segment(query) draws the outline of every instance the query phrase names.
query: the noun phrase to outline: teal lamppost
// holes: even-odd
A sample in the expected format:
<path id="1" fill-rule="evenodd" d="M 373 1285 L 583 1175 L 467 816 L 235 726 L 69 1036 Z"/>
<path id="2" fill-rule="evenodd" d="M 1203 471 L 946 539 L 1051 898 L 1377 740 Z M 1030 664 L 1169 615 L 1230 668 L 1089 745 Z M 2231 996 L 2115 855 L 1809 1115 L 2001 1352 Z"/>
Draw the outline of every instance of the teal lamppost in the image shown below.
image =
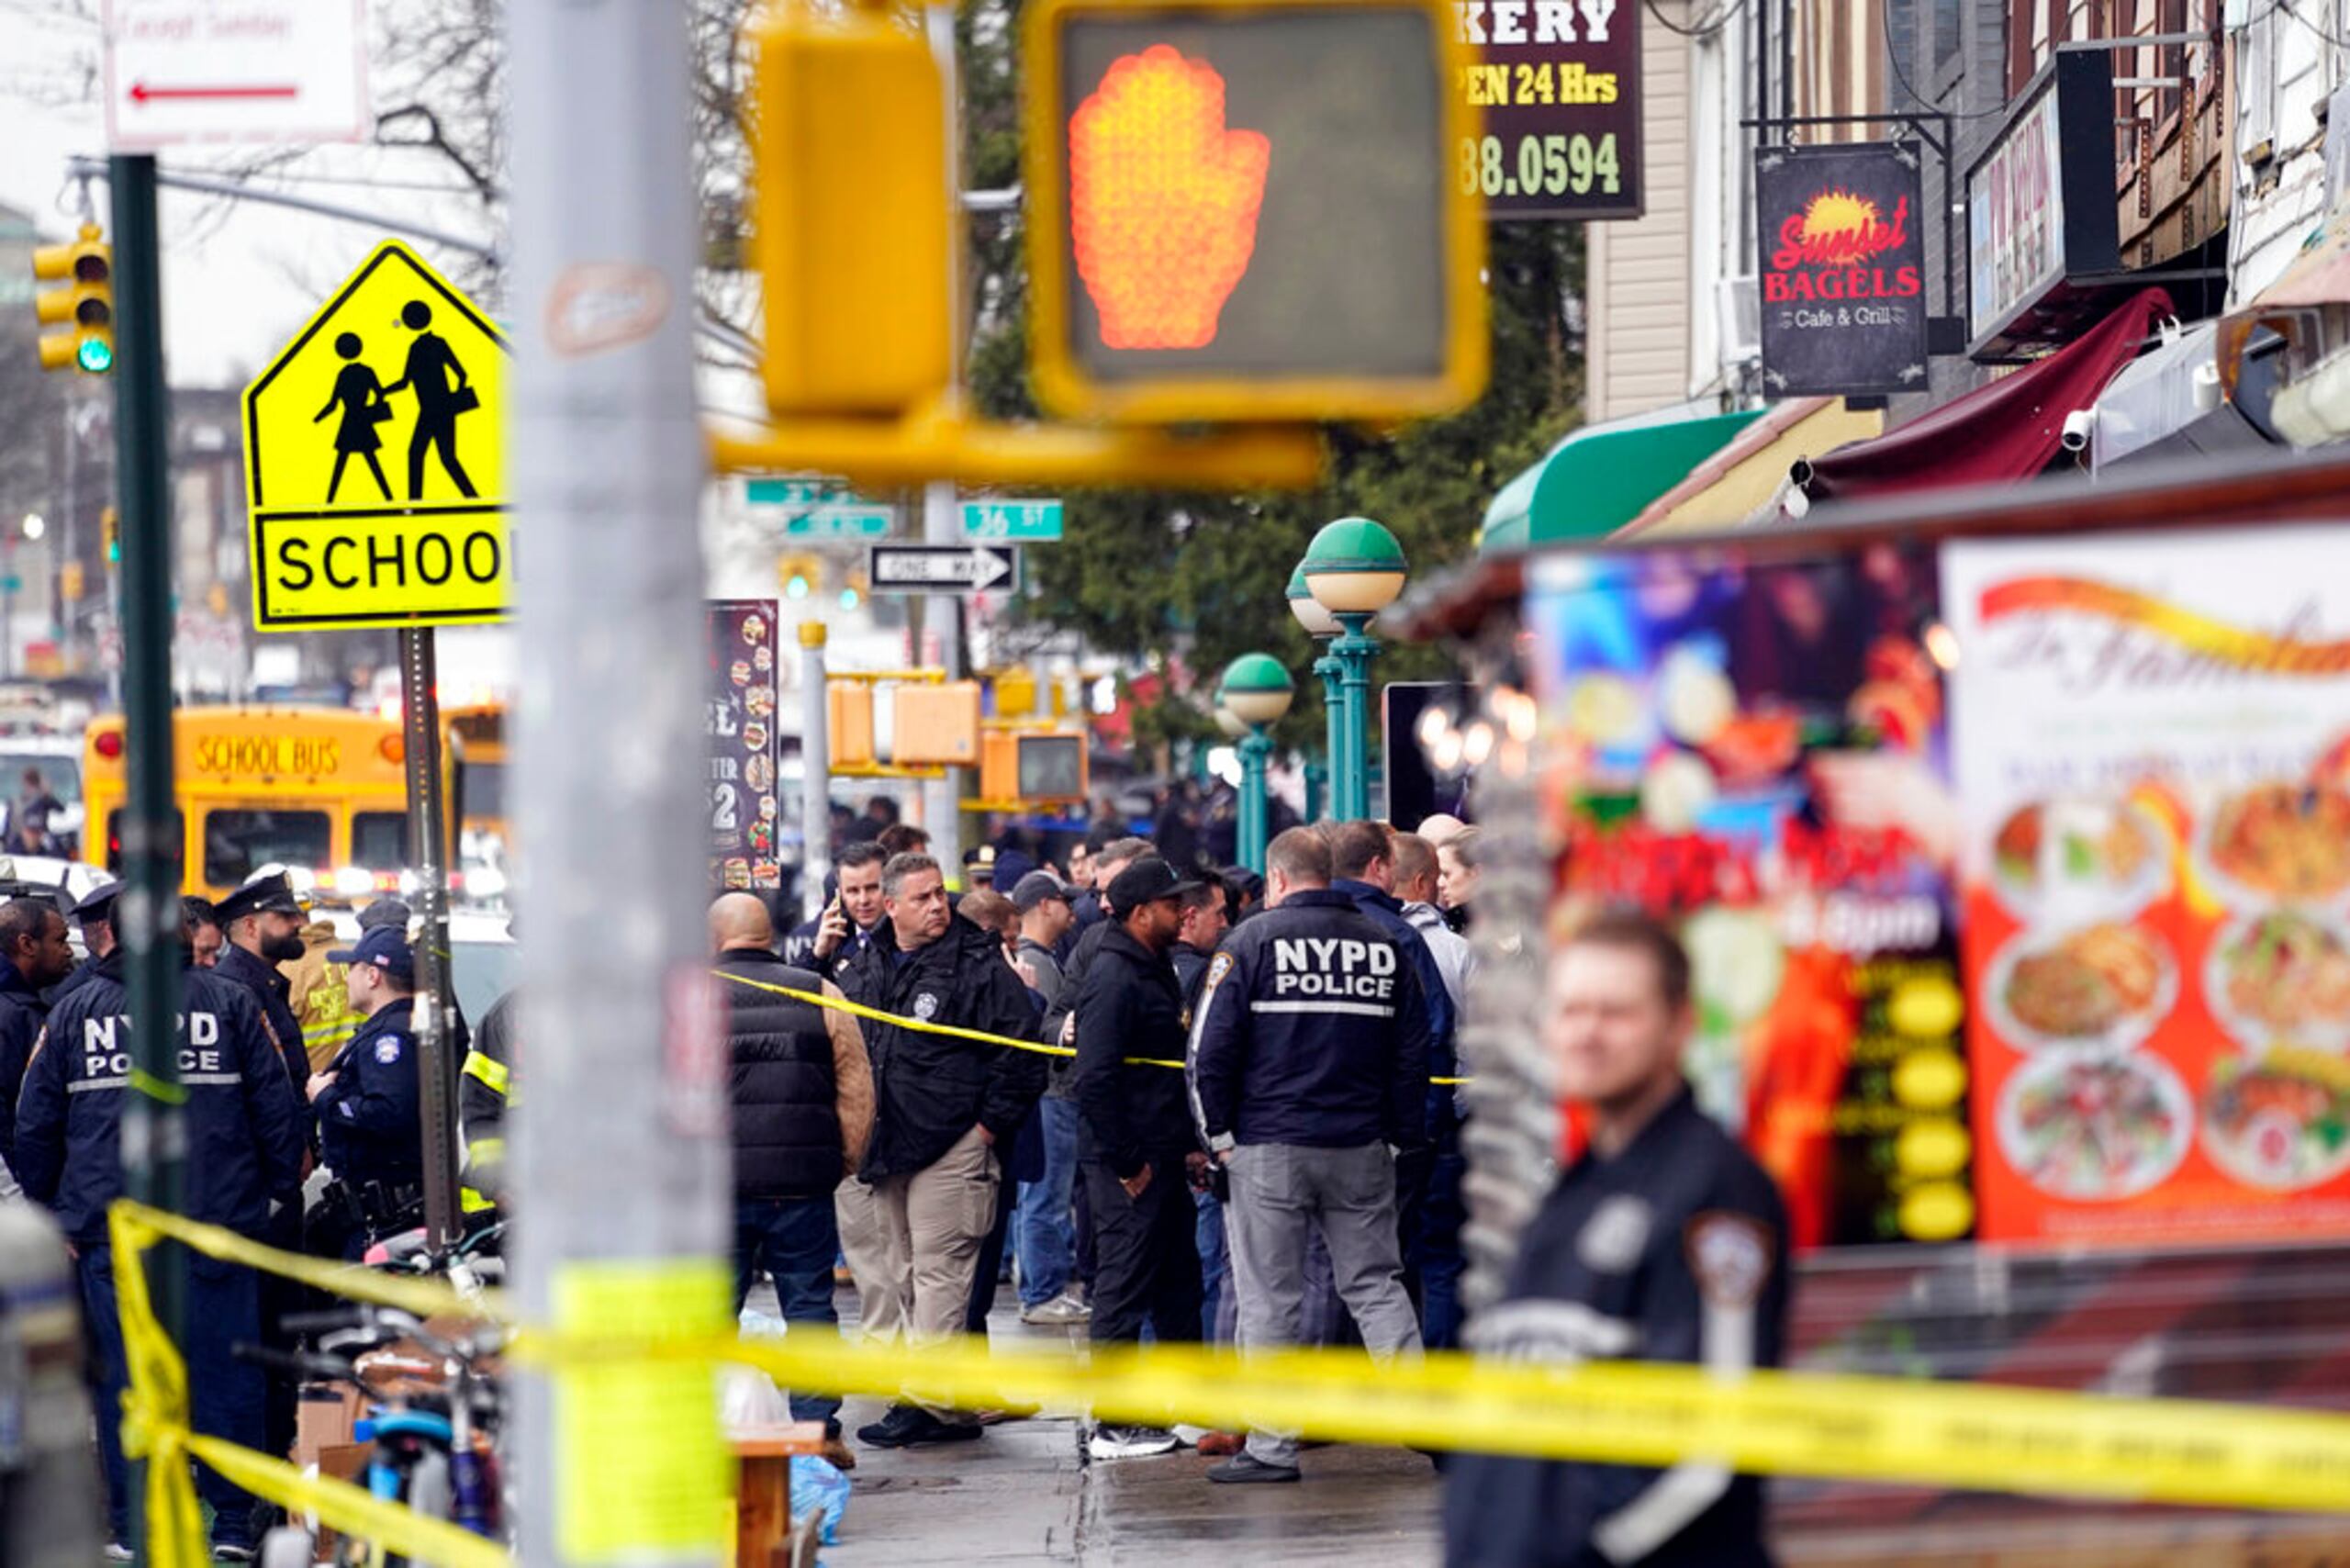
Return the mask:
<path id="1" fill-rule="evenodd" d="M 1306 587 L 1304 566 L 1301 560 L 1287 586 L 1286 595 L 1293 617 L 1316 643 L 1317 654 L 1311 671 L 1322 680 L 1326 717 L 1326 753 L 1323 762 L 1309 762 L 1305 768 L 1305 820 L 1320 821 L 1329 801 L 1328 791 L 1333 760 L 1340 755 L 1343 740 L 1343 719 L 1341 711 L 1340 666 L 1328 653 L 1328 645 L 1338 631 L 1337 622 Z"/>
<path id="2" fill-rule="evenodd" d="M 1266 767 L 1274 745 L 1265 731 L 1286 713 L 1293 700 L 1294 686 L 1290 674 L 1274 657 L 1253 652 L 1236 658 L 1225 670 L 1218 691 L 1219 709 L 1247 726 L 1248 734 L 1237 742 L 1243 774 L 1240 792 L 1237 850 L 1241 864 L 1249 870 L 1263 874 L 1270 822 Z"/>
<path id="3" fill-rule="evenodd" d="M 1326 655 L 1337 664 L 1343 732 L 1333 752 L 1334 815 L 1342 820 L 1360 820 L 1369 814 L 1368 696 L 1370 665 L 1380 645 L 1366 632 L 1371 621 L 1400 595 L 1407 579 L 1408 566 L 1401 544 L 1384 526 L 1369 518 L 1350 517 L 1331 521 L 1316 533 L 1299 568 L 1311 598 L 1330 614 L 1338 630 Z"/>

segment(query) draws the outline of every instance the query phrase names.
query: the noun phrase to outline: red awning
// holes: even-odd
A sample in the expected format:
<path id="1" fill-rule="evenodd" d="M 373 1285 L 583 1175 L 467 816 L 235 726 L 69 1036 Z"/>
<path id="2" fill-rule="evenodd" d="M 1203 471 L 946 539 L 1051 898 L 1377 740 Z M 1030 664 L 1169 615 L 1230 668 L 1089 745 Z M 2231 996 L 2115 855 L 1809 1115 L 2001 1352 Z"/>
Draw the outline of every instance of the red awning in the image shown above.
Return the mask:
<path id="1" fill-rule="evenodd" d="M 2157 320 L 2174 314 L 2170 297 L 2157 286 L 2140 291 L 2081 337 L 2047 357 L 1961 397 L 1880 437 L 1861 442 L 1797 464 L 1795 476 L 1811 499 L 1840 502 L 1958 486 L 2020 481 L 2038 475 L 2058 455 L 2065 420 L 2076 410 L 2093 409 L 2107 386 L 2141 351 Z"/>

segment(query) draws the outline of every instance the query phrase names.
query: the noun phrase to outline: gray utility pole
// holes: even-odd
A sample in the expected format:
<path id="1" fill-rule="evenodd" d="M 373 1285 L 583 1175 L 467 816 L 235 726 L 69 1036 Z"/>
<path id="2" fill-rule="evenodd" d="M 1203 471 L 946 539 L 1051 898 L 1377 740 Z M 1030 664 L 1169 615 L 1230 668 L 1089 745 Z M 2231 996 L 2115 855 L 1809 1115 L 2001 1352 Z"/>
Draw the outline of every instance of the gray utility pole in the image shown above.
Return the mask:
<path id="1" fill-rule="evenodd" d="M 961 875 L 962 825 L 960 804 L 964 769 L 949 767 L 944 778 L 923 781 L 923 823 L 933 836 L 932 849 L 950 880 Z M 962 621 L 963 600 L 953 593 L 928 594 L 923 600 L 923 630 L 926 637 L 937 637 L 941 663 L 950 681 L 966 676 Z M 923 490 L 923 538 L 927 543 L 960 543 L 957 492 L 955 484 L 933 482 Z"/>
<path id="2" fill-rule="evenodd" d="M 831 868 L 829 705 L 827 685 L 827 626 L 812 615 L 799 624 L 803 711 L 801 744 L 803 838 L 801 890 L 804 918 L 819 918 L 825 905 L 824 880 Z"/>
<path id="3" fill-rule="evenodd" d="M 704 937 L 706 624 L 698 524 L 706 463 L 693 386 L 694 274 L 699 223 L 690 157 L 687 9 L 669 0 L 515 0 L 509 6 L 515 363 L 509 456 L 517 540 L 522 690 L 518 757 L 520 810 L 533 846 L 521 901 L 522 1039 L 516 1147 L 517 1271 L 523 1320 L 564 1332 L 655 1335 L 725 1330 L 729 1295 L 726 1060 Z M 532 1568 L 626 1562 L 632 1568 L 707 1568 L 717 1561 L 722 1449 L 709 1368 L 633 1371 L 634 1410 L 599 1419 L 558 1412 L 554 1374 L 531 1372 L 520 1383 L 520 1561 Z"/>

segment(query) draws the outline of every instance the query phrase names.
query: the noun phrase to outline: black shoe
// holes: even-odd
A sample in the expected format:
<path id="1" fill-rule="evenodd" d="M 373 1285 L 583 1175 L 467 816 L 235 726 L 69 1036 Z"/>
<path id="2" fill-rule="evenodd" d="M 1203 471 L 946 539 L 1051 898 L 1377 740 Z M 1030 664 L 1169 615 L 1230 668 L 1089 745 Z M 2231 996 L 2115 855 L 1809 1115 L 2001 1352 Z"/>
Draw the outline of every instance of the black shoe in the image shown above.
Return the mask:
<path id="1" fill-rule="evenodd" d="M 1275 1484 L 1296 1483 L 1301 1480 L 1301 1473 L 1296 1467 L 1268 1464 L 1244 1451 L 1206 1471 L 1210 1482 L 1224 1484 Z"/>
<path id="2" fill-rule="evenodd" d="M 977 1421 L 949 1422 L 918 1410 L 923 1425 L 903 1440 L 905 1448 L 948 1444 L 979 1439 L 983 1434 L 983 1428 Z"/>
<path id="3" fill-rule="evenodd" d="M 896 1448 L 906 1446 L 914 1432 L 934 1420 L 927 1413 L 913 1406 L 892 1406 L 880 1420 L 859 1428 L 856 1435 L 860 1442 L 871 1447 Z"/>

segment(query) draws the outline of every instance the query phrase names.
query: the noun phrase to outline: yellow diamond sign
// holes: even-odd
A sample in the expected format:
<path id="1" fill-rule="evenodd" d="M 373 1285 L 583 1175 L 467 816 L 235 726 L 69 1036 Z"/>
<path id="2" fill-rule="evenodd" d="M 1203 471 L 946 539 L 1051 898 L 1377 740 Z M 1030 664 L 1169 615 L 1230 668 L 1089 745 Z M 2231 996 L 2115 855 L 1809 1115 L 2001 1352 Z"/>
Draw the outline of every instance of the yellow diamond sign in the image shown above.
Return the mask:
<path id="1" fill-rule="evenodd" d="M 478 622 L 505 618 L 512 597 L 504 432 L 510 348 L 487 317 L 404 244 L 386 241 L 244 392 L 250 543 L 256 626 L 263 631 Z"/>

